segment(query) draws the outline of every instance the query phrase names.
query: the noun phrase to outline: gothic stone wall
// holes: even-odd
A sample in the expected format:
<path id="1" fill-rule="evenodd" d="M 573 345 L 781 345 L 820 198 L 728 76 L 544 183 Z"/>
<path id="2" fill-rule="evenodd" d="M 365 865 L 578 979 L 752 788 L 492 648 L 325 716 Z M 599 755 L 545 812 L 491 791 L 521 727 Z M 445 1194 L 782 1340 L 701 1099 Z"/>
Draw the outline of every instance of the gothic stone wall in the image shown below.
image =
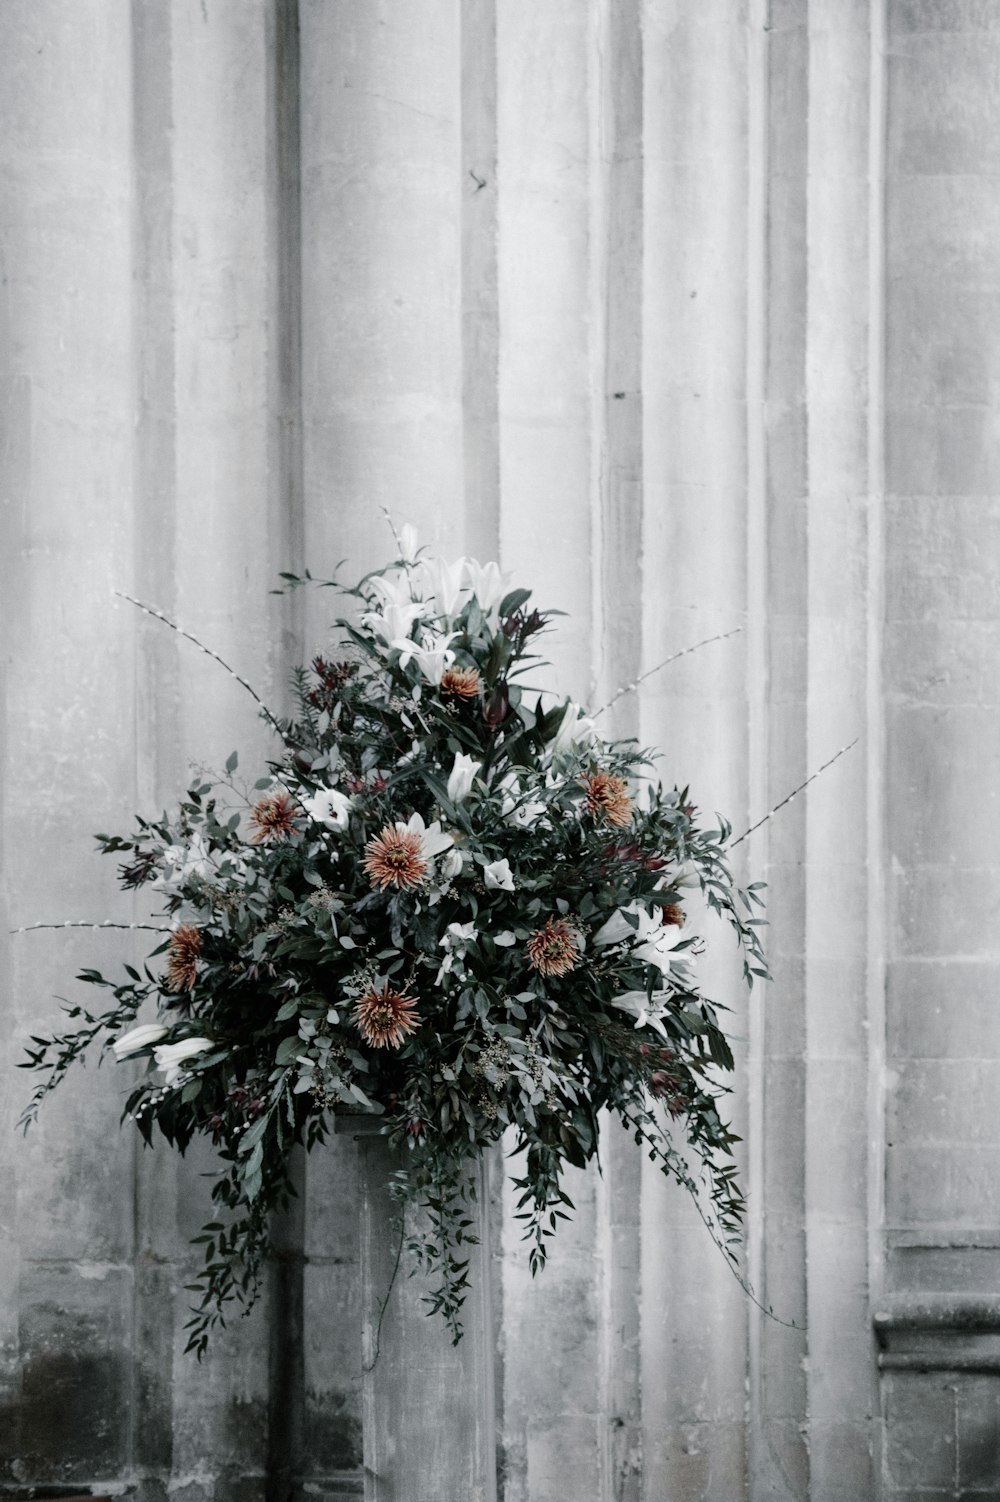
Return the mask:
<path id="1" fill-rule="evenodd" d="M 725 963 L 713 978 L 734 995 L 751 1275 L 769 1320 L 739 1292 L 686 1202 L 615 1137 L 603 1172 L 571 1186 L 579 1214 L 535 1285 L 498 1189 L 491 1276 L 498 1332 L 492 1381 L 503 1502 L 712 1502 L 1000 1497 L 997 917 L 998 368 L 1000 9 L 982 0 L 7 0 L 0 7 L 0 204 L 3 594 L 3 931 L 46 918 L 132 919 L 89 837 L 171 800 L 190 766 L 267 754 L 250 702 L 212 664 L 117 597 L 121 590 L 161 607 L 280 703 L 289 664 L 324 641 L 322 602 L 292 606 L 267 593 L 279 568 L 375 565 L 385 554 L 384 504 L 444 552 L 495 557 L 569 617 L 553 655 L 566 690 L 594 701 L 702 636 L 741 632 L 678 663 L 621 704 L 616 730 L 665 747 L 664 771 L 747 825 L 855 736 L 856 748 L 742 848 L 746 874 L 770 882 L 772 985 L 747 1008 Z M 13 1130 L 27 1082 L 13 1067 L 26 1035 L 52 1025 L 77 968 L 142 953 L 117 935 L 73 932 L 5 936 L 0 951 L 6 1046 L 0 1109 L 0 1487 L 89 1486 L 194 1502 L 286 1495 L 431 1500 L 406 1493 L 405 1467 L 363 1480 L 360 1324 L 364 1151 L 345 1137 L 305 1169 L 303 1211 L 283 1228 L 290 1254 L 261 1309 L 227 1333 L 201 1368 L 182 1355 L 189 1236 L 205 1213 L 204 1164 L 141 1152 L 117 1127 L 120 1079 L 88 1072 L 66 1087 L 25 1142 Z"/>

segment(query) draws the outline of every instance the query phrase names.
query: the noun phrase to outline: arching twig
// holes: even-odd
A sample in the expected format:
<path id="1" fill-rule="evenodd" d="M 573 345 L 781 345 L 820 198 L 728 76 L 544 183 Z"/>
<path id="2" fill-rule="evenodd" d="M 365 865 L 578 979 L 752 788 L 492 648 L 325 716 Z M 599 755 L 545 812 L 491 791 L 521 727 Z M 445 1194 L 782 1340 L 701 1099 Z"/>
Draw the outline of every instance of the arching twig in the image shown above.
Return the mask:
<path id="1" fill-rule="evenodd" d="M 789 803 L 806 787 L 822 773 L 857 744 L 860 738 L 856 736 L 853 741 L 841 748 L 837 753 L 824 763 L 801 784 L 777 804 L 762 818 L 747 829 L 736 840 L 732 841 L 729 848 L 733 848 L 768 821 L 781 809 Z"/>
<path id="2" fill-rule="evenodd" d="M 208 647 L 192 634 L 180 627 L 167 616 L 153 607 L 147 605 L 122 591 L 114 591 L 117 596 L 128 601 L 145 613 L 165 624 L 178 634 L 193 643 L 204 653 L 215 661 L 246 690 L 258 705 L 262 714 L 268 721 L 279 736 L 283 736 L 279 722 L 252 686 L 239 674 L 217 653 Z"/>
<path id="3" fill-rule="evenodd" d="M 82 920 L 67 920 L 60 922 L 41 922 L 10 930 L 9 934 L 19 934 L 42 929 L 57 930 L 74 928 L 136 930 L 140 929 L 164 933 L 169 933 L 173 931 L 170 927 L 143 923 L 125 923 L 108 920 L 97 922 Z"/>
<path id="4" fill-rule="evenodd" d="M 641 674 L 633 681 L 619 688 L 608 702 L 594 712 L 594 719 L 609 709 L 623 696 L 636 690 L 643 682 L 666 666 L 684 656 L 712 643 L 727 639 L 743 631 L 743 625 L 726 632 L 700 641 L 674 654 Z"/>

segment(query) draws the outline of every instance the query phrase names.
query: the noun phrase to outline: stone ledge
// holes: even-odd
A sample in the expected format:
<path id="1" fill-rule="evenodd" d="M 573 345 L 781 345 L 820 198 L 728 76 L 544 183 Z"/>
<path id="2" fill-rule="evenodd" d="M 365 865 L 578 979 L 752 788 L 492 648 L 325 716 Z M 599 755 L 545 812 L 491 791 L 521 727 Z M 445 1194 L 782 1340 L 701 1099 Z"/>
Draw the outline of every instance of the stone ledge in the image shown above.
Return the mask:
<path id="1" fill-rule="evenodd" d="M 896 1294 L 887 1299 L 873 1315 L 873 1324 L 879 1346 L 878 1365 L 882 1370 L 937 1371 L 1000 1373 L 1000 1298 L 986 1294 L 948 1293 Z"/>

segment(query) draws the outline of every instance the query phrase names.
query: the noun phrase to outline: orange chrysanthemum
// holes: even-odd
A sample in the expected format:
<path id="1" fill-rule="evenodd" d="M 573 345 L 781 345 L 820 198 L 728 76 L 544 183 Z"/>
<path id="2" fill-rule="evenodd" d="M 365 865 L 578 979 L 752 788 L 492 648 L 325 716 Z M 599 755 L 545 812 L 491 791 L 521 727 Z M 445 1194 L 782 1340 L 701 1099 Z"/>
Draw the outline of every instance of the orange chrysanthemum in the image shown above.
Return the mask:
<path id="1" fill-rule="evenodd" d="M 266 843 L 275 842 L 285 839 L 294 829 L 295 804 L 286 792 L 282 791 L 277 793 L 267 795 L 260 799 L 250 812 L 250 823 L 256 826 L 256 832 L 252 837 L 253 843 Z"/>
<path id="2" fill-rule="evenodd" d="M 527 944 L 530 963 L 541 974 L 547 976 L 561 976 L 576 967 L 579 957 L 577 942 L 580 933 L 564 918 L 549 918 L 543 928 L 530 934 Z"/>
<path id="3" fill-rule="evenodd" d="M 169 989 L 175 993 L 193 989 L 197 974 L 197 964 L 202 948 L 201 934 L 198 928 L 192 925 L 181 924 L 170 935 L 167 968 L 167 981 Z"/>
<path id="4" fill-rule="evenodd" d="M 672 926 L 683 927 L 684 923 L 684 915 L 683 911 L 679 905 L 670 902 L 662 907 L 662 921 L 665 926 L 674 925 Z"/>
<path id="5" fill-rule="evenodd" d="M 401 889 L 408 889 L 420 885 L 427 868 L 423 855 L 419 833 L 389 825 L 367 843 L 364 863 L 372 885 L 383 890 L 391 886 Z"/>
<path id="6" fill-rule="evenodd" d="M 443 673 L 440 684 L 440 692 L 442 696 L 453 696 L 461 699 L 470 700 L 478 696 L 480 685 L 480 676 L 476 668 L 460 667 L 449 667 Z"/>
<path id="7" fill-rule="evenodd" d="M 416 1011 L 414 999 L 403 992 L 396 991 L 387 980 L 380 989 L 372 989 L 361 996 L 354 1009 L 353 1018 L 365 1041 L 374 1048 L 400 1047 L 406 1035 L 415 1031 L 421 1020 Z"/>
<path id="8" fill-rule="evenodd" d="M 629 823 L 632 816 L 632 803 L 624 779 L 601 770 L 584 776 L 582 781 L 587 793 L 585 805 L 586 811 L 596 818 L 603 817 L 612 826 L 621 827 Z"/>

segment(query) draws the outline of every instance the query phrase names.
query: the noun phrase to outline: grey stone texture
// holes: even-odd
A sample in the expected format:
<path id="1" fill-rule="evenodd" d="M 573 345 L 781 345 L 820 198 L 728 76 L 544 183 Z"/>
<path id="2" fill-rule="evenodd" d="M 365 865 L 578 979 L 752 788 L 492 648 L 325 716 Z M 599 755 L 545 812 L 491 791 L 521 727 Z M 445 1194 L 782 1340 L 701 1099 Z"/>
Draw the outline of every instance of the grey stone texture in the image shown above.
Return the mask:
<path id="1" fill-rule="evenodd" d="M 6 1041 L 0 1102 L 0 1496 L 56 1485 L 175 1502 L 493 1502 L 843 1502 L 1000 1498 L 998 872 L 1000 569 L 1000 104 L 1000 7 L 991 0 L 4 0 L 0 8 L 0 505 L 3 710 L 0 994 Z M 143 954 L 123 933 L 6 933 L 36 920 L 136 918 L 89 839 L 173 800 L 191 766 L 268 755 L 253 705 L 215 665 L 114 594 L 144 598 L 200 637 L 281 707 L 289 667 L 325 642 L 325 599 L 269 596 L 279 568 L 369 568 L 385 556 L 384 505 L 444 553 L 494 557 L 568 618 L 553 644 L 551 682 L 594 704 L 699 638 L 740 632 L 682 660 L 615 705 L 608 727 L 664 749 L 663 772 L 745 828 L 854 737 L 858 745 L 735 852 L 741 876 L 769 881 L 771 984 L 745 1001 L 724 944 L 706 977 L 734 1001 L 735 1126 L 745 1140 L 748 1300 L 689 1204 L 612 1128 L 598 1173 L 570 1177 L 577 1210 L 541 1279 L 530 1279 L 500 1159 L 491 1164 L 473 1326 L 458 1354 L 421 1323 L 418 1284 L 397 1284 L 371 1361 L 394 1231 L 375 1145 L 341 1133 L 299 1170 L 301 1199 L 276 1230 L 284 1252 L 259 1309 L 224 1333 L 201 1368 L 182 1353 L 191 1235 L 206 1216 L 208 1157 L 145 1152 L 117 1123 L 128 1067 L 71 1081 L 25 1141 L 12 1130 L 27 1089 L 15 1066 L 26 1036 L 52 1025 L 76 970 Z"/>

